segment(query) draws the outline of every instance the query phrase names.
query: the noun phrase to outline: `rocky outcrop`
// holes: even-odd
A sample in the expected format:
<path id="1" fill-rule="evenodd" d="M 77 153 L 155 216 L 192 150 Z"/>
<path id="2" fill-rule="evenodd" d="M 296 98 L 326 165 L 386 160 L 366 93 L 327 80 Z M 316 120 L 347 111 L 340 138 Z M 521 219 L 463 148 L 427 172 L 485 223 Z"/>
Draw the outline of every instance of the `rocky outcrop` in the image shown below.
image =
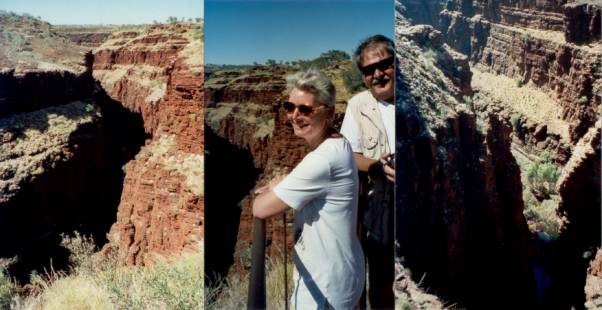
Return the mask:
<path id="1" fill-rule="evenodd" d="M 586 271 L 591 259 L 586 253 L 593 254 L 602 242 L 600 234 L 601 229 L 600 190 L 601 186 L 600 179 L 600 152 L 600 122 L 599 120 L 577 144 L 571 158 L 565 167 L 557 184 L 561 200 L 557 210 L 562 219 L 558 244 L 558 252 L 556 260 L 558 281 L 555 281 L 555 296 L 560 299 L 556 304 L 566 307 L 583 305 L 587 299 L 583 288 L 586 286 Z"/>
<path id="2" fill-rule="evenodd" d="M 398 253 L 405 267 L 411 270 L 414 281 L 421 280 L 428 291 L 450 302 L 469 307 L 488 307 L 494 299 L 500 307 L 533 304 L 533 284 L 528 258 L 530 249 L 528 228 L 522 214 L 523 206 L 519 167 L 510 152 L 510 124 L 493 114 L 483 121 L 478 122 L 470 104 L 471 90 L 465 87 L 465 78 L 454 78 L 446 68 L 467 68 L 469 59 L 456 56 L 448 46 L 435 39 L 441 36 L 432 28 L 428 30 L 434 40 L 418 39 L 428 26 L 411 26 L 398 10 L 396 17 L 396 43 L 398 64 L 396 87 L 397 115 L 396 120 L 398 145 L 396 155 L 397 168 L 396 199 L 396 238 L 399 244 Z M 441 59 L 448 59 L 452 65 L 442 66 Z"/>
<path id="3" fill-rule="evenodd" d="M 95 92 L 94 82 L 89 74 L 75 77 L 70 72 L 31 72 L 21 76 L 6 77 L 12 84 L 20 86 L 5 90 L 3 100 L 8 107 L 20 107 L 24 110 L 4 110 L 0 120 L 0 241 L 4 245 L 0 251 L 0 257 L 18 257 L 16 263 L 10 266 L 9 273 L 20 281 L 28 282 L 30 271 L 54 268 L 60 270 L 67 267 L 69 253 L 60 246 L 62 234 L 70 234 L 75 230 L 92 237 L 99 243 L 104 243 L 109 226 L 114 220 L 123 178 L 121 167 L 138 149 L 144 138 L 140 120 L 100 92 Z M 25 98 L 35 98 L 35 104 L 19 106 L 19 102 Z M 75 86 L 71 83 L 75 79 L 79 82 Z"/>
<path id="4" fill-rule="evenodd" d="M 110 36 L 112 32 L 62 32 L 62 36 L 63 35 L 74 43 L 78 45 L 87 47 L 91 48 L 95 48 L 99 46 Z"/>
<path id="5" fill-rule="evenodd" d="M 143 32 L 123 32 L 115 34 L 94 52 L 94 77 L 99 80 L 108 95 L 129 110 L 141 114 L 145 130 L 151 137 L 134 159 L 125 166 L 125 180 L 116 220 L 109 234 L 109 244 L 105 246 L 104 252 L 115 250 L 129 264 L 145 264 L 153 261 L 153 254 L 168 255 L 178 254 L 184 250 L 195 251 L 200 248 L 203 237 L 204 214 L 203 167 L 203 79 L 201 30 L 198 24 L 153 25 Z"/>
<path id="6" fill-rule="evenodd" d="M 65 104 L 65 103 L 89 97 L 92 92 L 94 86 L 90 78 L 90 72 L 80 73 L 75 73 L 67 71 L 33 71 L 17 73 L 13 70 L 0 73 L 0 118 L 20 113 L 31 112 L 52 106 Z"/>
<path id="7" fill-rule="evenodd" d="M 1 11 L 0 16 L 0 24 L 2 28 L 2 40 L 0 40 L 0 71 L 12 70 L 18 75 L 28 72 L 63 71 L 75 73 L 82 73 L 87 69 L 83 61 L 86 48 L 77 45 L 53 29 L 51 24 L 26 14 L 21 16 L 11 12 Z"/>
<path id="8" fill-rule="evenodd" d="M 588 309 L 598 309 L 602 307 L 602 249 L 598 249 L 594 259 L 590 264 L 588 271 L 585 289 L 586 296 L 586 300 L 585 307 Z"/>
<path id="9" fill-rule="evenodd" d="M 574 144 L 596 120 L 597 108 L 600 104 L 599 97 L 594 95 L 602 89 L 600 79 L 600 42 L 593 37 L 588 37 L 588 41 L 593 45 L 578 45 L 571 41 L 570 35 L 566 35 L 562 31 L 574 18 L 568 15 L 563 19 L 563 12 L 569 12 L 570 5 L 563 7 L 554 3 L 531 6 L 526 3 L 510 9 L 503 1 L 491 1 L 485 6 L 478 1 L 473 1 L 474 14 L 466 14 L 455 6 L 441 12 L 439 26 L 447 43 L 457 50 L 469 56 L 472 62 L 492 73 L 517 79 L 522 84 L 530 82 L 552 95 L 560 110 L 560 118 L 570 124 L 569 138 Z M 499 10 L 522 12 L 525 22 L 516 22 L 508 18 L 499 18 Z M 552 26 L 533 12 L 556 15 L 561 21 L 558 26 Z M 590 12 L 601 12 L 593 6 L 588 6 Z"/>
<path id="10" fill-rule="evenodd" d="M 538 232 L 534 238 L 534 251 L 529 254 L 536 283 L 536 304 L 541 307 L 580 308 L 584 302 L 585 271 L 592 248 L 599 244 L 600 219 L 599 142 L 599 112 L 602 81 L 600 74 L 600 5 L 590 1 L 448 1 L 437 23 L 433 23 L 443 34 L 443 40 L 453 48 L 469 57 L 472 75 L 471 85 L 475 94 L 467 103 L 473 107 L 479 121 L 491 124 L 492 116 L 500 120 L 503 128 L 510 124 L 513 152 L 521 162 L 523 174 L 527 174 L 532 166 L 529 162 L 549 153 L 553 161 L 563 172 L 557 188 L 560 194 L 558 212 L 563 217 L 559 240 L 540 240 Z M 521 221 L 521 215 L 516 213 L 516 222 Z M 514 156 L 508 155 L 508 160 L 512 161 Z"/>
<path id="11" fill-rule="evenodd" d="M 601 38 L 601 19 L 602 5 L 598 2 L 594 1 L 580 0 L 572 3 L 568 3 L 564 6 L 564 10 L 565 36 L 566 41 L 580 44 L 589 43 L 593 41 L 599 41 Z"/>

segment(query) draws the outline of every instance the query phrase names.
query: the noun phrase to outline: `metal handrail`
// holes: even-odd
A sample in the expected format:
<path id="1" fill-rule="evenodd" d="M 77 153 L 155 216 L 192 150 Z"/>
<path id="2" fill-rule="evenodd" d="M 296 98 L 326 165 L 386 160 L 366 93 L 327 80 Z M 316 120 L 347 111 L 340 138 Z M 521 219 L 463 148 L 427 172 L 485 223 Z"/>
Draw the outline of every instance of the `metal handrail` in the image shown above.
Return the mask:
<path id="1" fill-rule="evenodd" d="M 250 279 L 247 302 L 247 309 L 266 309 L 266 296 L 265 273 L 265 259 L 266 237 L 266 225 L 265 220 L 256 218 L 254 218 L 253 230 L 252 259 Z"/>

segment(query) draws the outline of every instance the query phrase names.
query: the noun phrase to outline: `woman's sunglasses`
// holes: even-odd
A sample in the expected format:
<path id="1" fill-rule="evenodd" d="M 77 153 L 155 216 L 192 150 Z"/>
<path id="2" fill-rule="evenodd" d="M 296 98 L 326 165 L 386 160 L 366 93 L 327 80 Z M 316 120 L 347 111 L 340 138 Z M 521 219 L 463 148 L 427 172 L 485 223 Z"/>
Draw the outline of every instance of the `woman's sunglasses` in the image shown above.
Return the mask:
<path id="1" fill-rule="evenodd" d="M 297 108 L 299 112 L 299 113 L 305 116 L 309 115 L 313 112 L 314 108 L 306 105 L 300 104 L 301 105 L 296 105 L 291 102 L 287 101 L 282 104 L 287 113 L 293 113 Z"/>
<path id="2" fill-rule="evenodd" d="M 378 69 L 383 72 L 388 69 L 393 65 L 394 61 L 394 57 L 390 57 L 373 64 L 361 67 L 359 69 L 365 77 L 366 76 L 373 75 L 376 69 Z"/>

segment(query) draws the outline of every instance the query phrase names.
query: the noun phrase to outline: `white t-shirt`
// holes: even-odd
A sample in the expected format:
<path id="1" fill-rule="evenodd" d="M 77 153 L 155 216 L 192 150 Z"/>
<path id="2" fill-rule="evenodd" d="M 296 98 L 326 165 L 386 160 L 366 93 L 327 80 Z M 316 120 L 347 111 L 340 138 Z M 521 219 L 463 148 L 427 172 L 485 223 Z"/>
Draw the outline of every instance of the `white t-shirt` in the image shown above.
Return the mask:
<path id="1" fill-rule="evenodd" d="M 302 233 L 295 245 L 295 289 L 290 301 L 298 309 L 322 308 L 326 299 L 334 309 L 352 309 L 358 302 L 363 289 L 365 278 L 364 256 L 356 233 L 358 193 L 358 176 L 352 150 L 347 140 L 342 138 L 328 138 L 314 150 L 305 156 L 290 174 L 274 188 L 275 195 L 295 210 L 295 228 L 302 228 Z"/>
<path id="2" fill-rule="evenodd" d="M 378 101 L 378 109 L 386 132 L 385 133 L 387 137 L 387 141 L 391 149 L 395 150 L 395 105 L 382 101 Z M 347 137 L 354 153 L 362 153 L 360 142 L 359 131 L 357 122 L 356 122 L 352 111 L 347 107 L 341 129 L 341 134 Z"/>

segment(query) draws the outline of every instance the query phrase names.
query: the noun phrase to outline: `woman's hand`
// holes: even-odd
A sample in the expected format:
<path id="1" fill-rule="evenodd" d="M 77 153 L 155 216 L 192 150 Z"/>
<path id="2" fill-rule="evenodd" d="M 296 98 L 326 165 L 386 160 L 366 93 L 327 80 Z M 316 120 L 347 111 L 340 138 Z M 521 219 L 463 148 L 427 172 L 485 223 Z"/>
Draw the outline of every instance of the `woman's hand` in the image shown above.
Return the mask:
<path id="1" fill-rule="evenodd" d="M 265 185 L 255 190 L 254 194 L 262 194 L 269 191 L 274 190 L 272 189 L 281 182 L 286 176 L 281 174 L 276 176 Z"/>
<path id="2" fill-rule="evenodd" d="M 253 204 L 253 215 L 258 218 L 263 219 L 268 218 L 286 211 L 289 207 L 281 200 L 276 196 L 272 190 L 286 177 L 286 175 L 280 174 L 273 178 L 265 185 L 255 190 L 255 192 L 258 196 L 255 197 Z"/>

